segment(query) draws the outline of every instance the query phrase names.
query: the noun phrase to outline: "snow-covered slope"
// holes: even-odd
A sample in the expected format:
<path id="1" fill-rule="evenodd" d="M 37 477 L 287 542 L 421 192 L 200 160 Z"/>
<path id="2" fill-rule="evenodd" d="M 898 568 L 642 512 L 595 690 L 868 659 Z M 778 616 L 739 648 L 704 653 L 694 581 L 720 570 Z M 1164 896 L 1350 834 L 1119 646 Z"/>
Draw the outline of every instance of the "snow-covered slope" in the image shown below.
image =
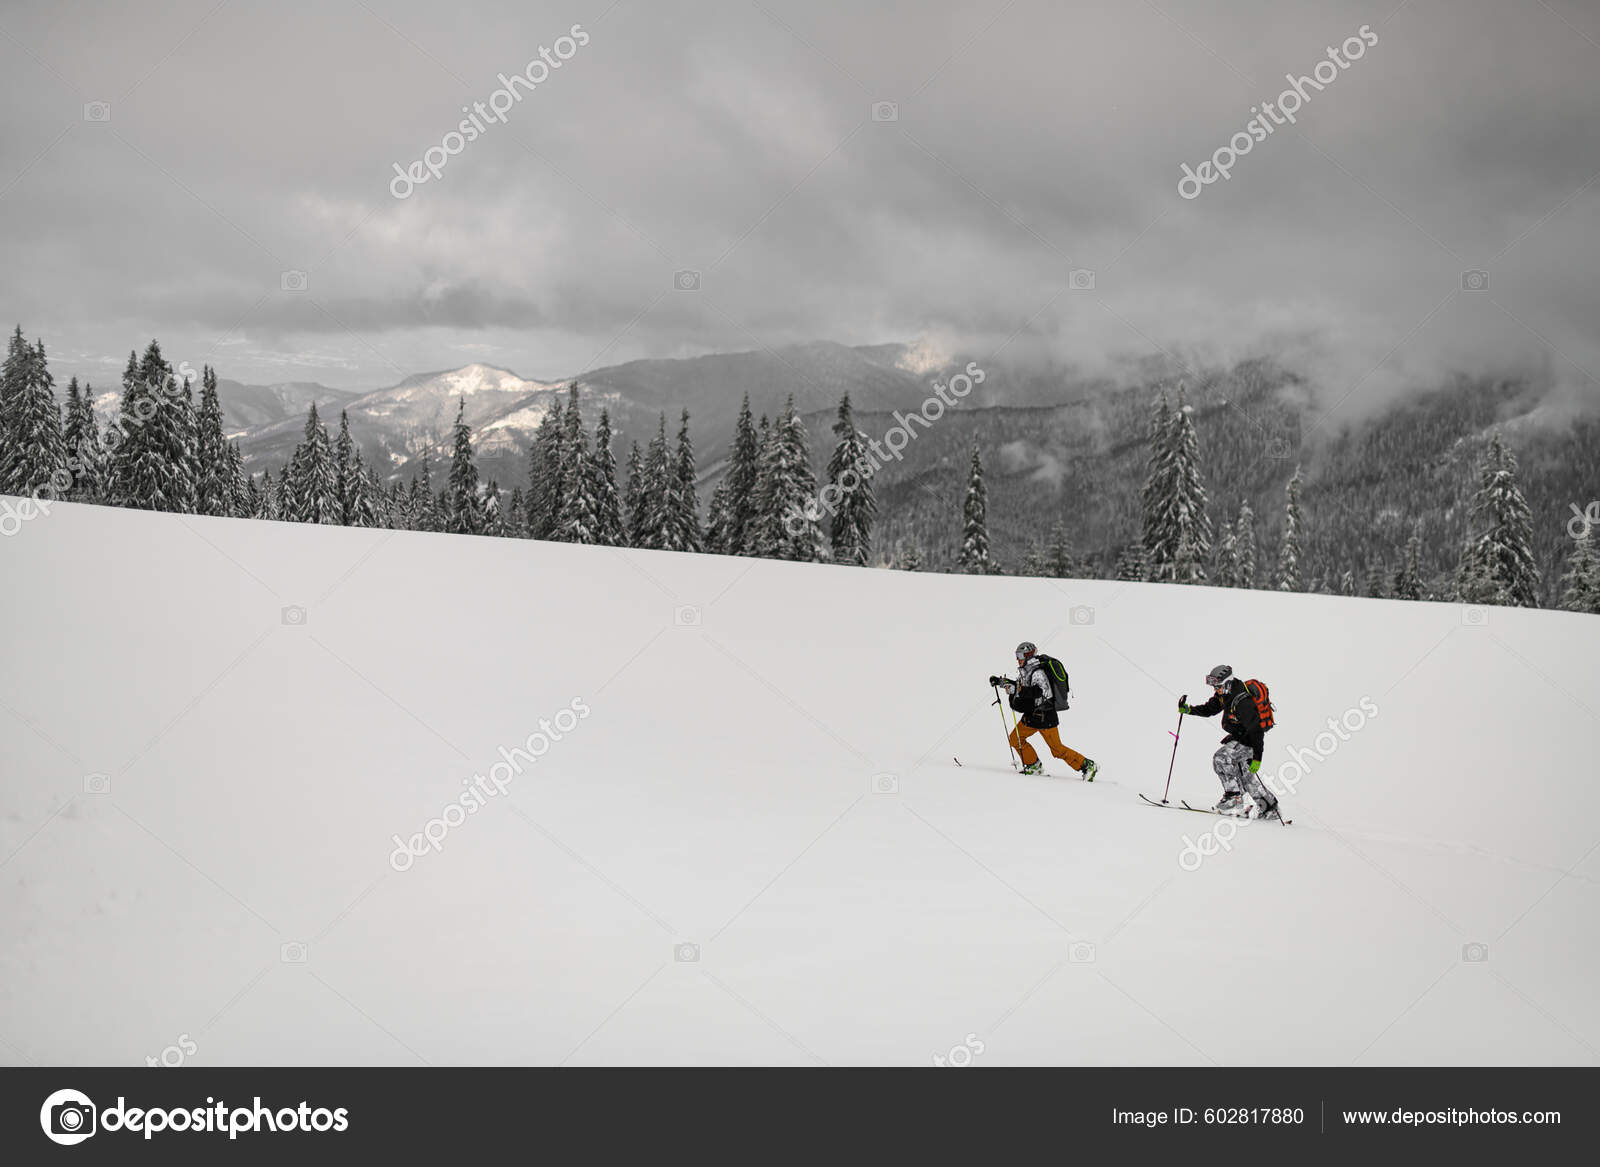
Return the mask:
<path id="1" fill-rule="evenodd" d="M 59 505 L 0 542 L 9 598 L 1 624 L 0 1061 L 78 1063 L 228 1063 L 964 1063 L 1589 1063 L 1600 1048 L 1600 851 L 1594 753 L 1600 620 L 1570 615 L 1372 601 L 1093 582 L 927 576 L 523 542 L 242 522 Z M 1280 710 L 1266 769 L 1299 750 L 1308 770 L 1286 802 L 1295 825 L 1246 824 L 1207 858 L 1191 848 L 1223 820 L 1144 806 L 1135 792 L 1161 792 L 1178 697 L 1220 660 L 1270 681 Z M 1062 735 L 1103 765 L 1096 783 L 1012 773 L 985 679 L 1025 636 L 1067 659 L 1078 696 Z M 1185 721 L 1173 796 L 1212 801 L 1216 724 Z M 506 785 L 451 826 L 441 816 L 477 774 Z M 437 817 L 442 851 L 395 856 L 396 845 Z M 536 761 L 494 765 L 535 734 Z"/>

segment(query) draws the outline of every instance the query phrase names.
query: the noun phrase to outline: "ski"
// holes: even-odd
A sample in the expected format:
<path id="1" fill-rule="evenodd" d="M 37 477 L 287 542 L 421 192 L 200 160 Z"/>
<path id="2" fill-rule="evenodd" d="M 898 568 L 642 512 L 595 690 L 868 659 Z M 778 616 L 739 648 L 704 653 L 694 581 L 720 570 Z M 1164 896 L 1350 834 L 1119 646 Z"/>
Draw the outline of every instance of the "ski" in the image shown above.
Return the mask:
<path id="1" fill-rule="evenodd" d="M 1204 808 L 1195 808 L 1180 800 L 1182 808 L 1197 813 L 1216 815 L 1218 817 L 1228 817 L 1246 821 L 1261 821 L 1244 815 L 1230 814 Z M 1279 821 L 1286 826 L 1291 824 L 1293 820 L 1280 818 Z"/>

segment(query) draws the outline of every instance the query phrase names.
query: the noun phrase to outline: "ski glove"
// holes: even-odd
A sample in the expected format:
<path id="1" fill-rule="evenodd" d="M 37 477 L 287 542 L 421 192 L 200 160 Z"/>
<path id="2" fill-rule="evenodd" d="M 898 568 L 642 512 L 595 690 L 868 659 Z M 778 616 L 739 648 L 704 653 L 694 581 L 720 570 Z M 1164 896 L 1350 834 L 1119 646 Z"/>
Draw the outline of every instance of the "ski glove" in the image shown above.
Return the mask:
<path id="1" fill-rule="evenodd" d="M 1185 701 L 1180 699 L 1178 706 L 1180 712 L 1186 715 L 1192 713 L 1192 707 Z"/>
<path id="2" fill-rule="evenodd" d="M 1249 763 L 1248 767 L 1251 773 L 1259 773 L 1261 763 L 1259 759 L 1252 759 Z"/>

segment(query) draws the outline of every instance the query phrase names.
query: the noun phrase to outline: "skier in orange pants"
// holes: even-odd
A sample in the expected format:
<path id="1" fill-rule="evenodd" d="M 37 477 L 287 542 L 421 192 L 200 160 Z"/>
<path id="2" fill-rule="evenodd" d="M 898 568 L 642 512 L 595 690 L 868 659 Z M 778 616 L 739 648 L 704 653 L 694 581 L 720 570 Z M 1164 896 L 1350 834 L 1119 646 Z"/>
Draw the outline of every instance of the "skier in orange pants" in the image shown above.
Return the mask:
<path id="1" fill-rule="evenodd" d="M 1023 716 L 1009 737 L 1010 745 L 1020 756 L 1025 774 L 1042 773 L 1042 765 L 1035 750 L 1026 739 L 1035 733 L 1040 734 L 1053 755 L 1064 761 L 1085 780 L 1092 781 L 1098 769 L 1097 763 L 1060 742 L 1058 709 L 1066 708 L 1065 673 L 1058 661 L 1038 652 L 1034 643 L 1024 641 L 1015 649 L 1020 676 L 1014 681 L 1001 677 L 990 677 L 990 683 L 1004 688 L 1010 696 L 1011 708 Z"/>

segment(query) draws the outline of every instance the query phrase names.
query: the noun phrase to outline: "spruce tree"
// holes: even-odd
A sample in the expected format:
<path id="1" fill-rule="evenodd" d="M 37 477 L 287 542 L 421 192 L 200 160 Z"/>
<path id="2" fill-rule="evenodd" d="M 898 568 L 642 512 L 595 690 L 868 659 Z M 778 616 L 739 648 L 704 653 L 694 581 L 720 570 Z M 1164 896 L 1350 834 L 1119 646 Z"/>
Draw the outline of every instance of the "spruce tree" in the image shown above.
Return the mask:
<path id="1" fill-rule="evenodd" d="M 1151 578 L 1166 578 L 1165 569 L 1176 549 L 1177 534 L 1172 525 L 1173 514 L 1171 503 L 1176 493 L 1177 467 L 1172 448 L 1172 412 L 1164 390 L 1152 409 L 1146 433 L 1148 447 L 1147 474 L 1141 493 L 1144 558 Z"/>
<path id="2" fill-rule="evenodd" d="M 1424 599 L 1421 563 L 1421 535 L 1419 526 L 1414 529 L 1406 544 L 1402 564 L 1396 573 L 1393 583 L 1393 598 L 1415 601 Z"/>
<path id="3" fill-rule="evenodd" d="M 625 546 L 627 541 L 616 479 L 616 461 L 613 450 L 613 432 L 608 410 L 603 408 L 596 429 L 593 455 L 589 462 L 592 480 L 591 491 L 595 516 L 596 543 L 607 546 Z"/>
<path id="4" fill-rule="evenodd" d="M 541 539 L 553 539 L 561 517 L 565 491 L 564 472 L 567 459 L 564 450 L 566 425 L 562 400 L 556 395 L 540 423 L 530 453 L 529 492 L 527 498 L 527 526 L 530 537 Z"/>
<path id="5" fill-rule="evenodd" d="M 1019 572 L 1021 576 L 1037 578 L 1049 576 L 1045 552 L 1038 542 L 1033 542 L 1024 558 Z"/>
<path id="6" fill-rule="evenodd" d="M 274 482 L 270 468 L 263 470 L 261 490 L 260 518 L 268 520 L 279 520 L 281 516 L 280 496 L 281 488 L 279 484 Z"/>
<path id="7" fill-rule="evenodd" d="M 1303 590 L 1301 571 L 1301 524 L 1300 492 L 1302 480 L 1301 471 L 1298 465 L 1286 489 L 1286 508 L 1284 529 L 1277 570 L 1277 590 L 1296 592 Z"/>
<path id="8" fill-rule="evenodd" d="M 118 505 L 154 511 L 192 513 L 197 488 L 191 451 L 185 447 L 190 427 L 182 416 L 183 398 L 157 342 L 153 339 L 142 357 L 136 361 L 132 353 L 125 371 L 120 413 L 106 439 L 117 438 L 110 457 L 113 498 Z"/>
<path id="9" fill-rule="evenodd" d="M 627 545 L 638 547 L 643 533 L 647 528 L 647 509 L 645 499 L 643 460 L 639 443 L 635 439 L 631 444 L 628 460 L 628 474 L 624 500 L 626 513 Z"/>
<path id="10" fill-rule="evenodd" d="M 1240 506 L 1236 521 L 1232 529 L 1235 550 L 1236 580 L 1235 586 L 1246 589 L 1255 588 L 1256 562 L 1257 555 L 1254 516 L 1248 500 L 1243 500 Z"/>
<path id="11" fill-rule="evenodd" d="M 251 508 L 248 490 L 248 478 L 245 472 L 242 452 L 237 441 L 227 443 L 227 456 L 228 498 L 229 514 L 235 517 L 250 517 L 254 514 Z"/>
<path id="12" fill-rule="evenodd" d="M 1055 578 L 1070 578 L 1075 576 L 1078 569 L 1074 561 L 1064 525 L 1059 521 L 1052 526 L 1049 555 L 1046 564 L 1046 574 Z"/>
<path id="13" fill-rule="evenodd" d="M 61 413 L 54 396 L 53 379 L 48 367 L 42 340 L 31 349 L 23 342 L 17 351 L 20 367 L 13 368 L 11 354 L 0 377 L 3 386 L 5 417 L 3 426 L 5 443 L 0 449 L 0 493 L 31 495 L 52 499 L 66 496 L 72 483 L 67 470 L 67 447 L 63 435 Z M 20 327 L 12 342 L 20 341 Z"/>
<path id="14" fill-rule="evenodd" d="M 67 409 L 64 425 L 63 436 L 68 471 L 72 479 L 69 496 L 73 501 L 94 502 L 103 500 L 107 489 L 107 459 L 94 411 L 92 387 L 86 383 L 80 394 L 75 376 L 69 383 Z"/>
<path id="15" fill-rule="evenodd" d="M 1236 530 L 1233 526 L 1225 525 L 1216 549 L 1211 581 L 1215 586 L 1233 588 L 1239 586 L 1239 571 L 1236 535 Z"/>
<path id="16" fill-rule="evenodd" d="M 432 485 L 429 451 L 425 446 L 420 456 L 420 475 L 412 480 L 409 505 L 411 529 L 426 532 L 436 532 L 442 530 L 442 519 Z"/>
<path id="17" fill-rule="evenodd" d="M 668 488 L 663 504 L 662 534 L 664 547 L 669 550 L 697 552 L 702 550 L 703 540 L 698 508 L 696 485 L 697 468 L 689 428 L 690 413 L 685 408 L 682 412 L 676 448 L 667 482 Z"/>
<path id="18" fill-rule="evenodd" d="M 226 516 L 232 513 L 233 469 L 225 433 L 224 421 L 217 389 L 217 379 L 213 369 L 208 365 L 203 367 L 201 399 L 196 424 L 196 446 L 195 459 L 197 471 L 196 512 L 203 515 Z"/>
<path id="19" fill-rule="evenodd" d="M 1531 548 L 1531 513 L 1518 485 L 1516 459 L 1496 431 L 1480 465 L 1478 488 L 1472 510 L 1482 532 L 1470 540 L 1464 552 L 1460 575 L 1463 602 L 1484 603 L 1533 608 L 1538 604 L 1539 573 Z"/>
<path id="20" fill-rule="evenodd" d="M 874 497 L 864 436 L 855 426 L 848 391 L 842 395 L 833 432 L 838 439 L 826 469 L 827 481 L 833 501 L 831 532 L 832 555 L 835 562 L 863 566 L 869 563 L 871 551 L 871 528 L 878 508 Z"/>
<path id="21" fill-rule="evenodd" d="M 1562 608 L 1568 611 L 1600 615 L 1600 553 L 1595 548 L 1593 534 L 1587 530 L 1575 540 L 1562 581 Z"/>
<path id="22" fill-rule="evenodd" d="M 497 480 L 491 480 L 485 490 L 480 510 L 482 529 L 481 533 L 490 536 L 503 536 L 504 513 L 502 507 L 501 493 Z"/>
<path id="23" fill-rule="evenodd" d="M 750 555 L 751 530 L 758 520 L 755 508 L 756 487 L 759 473 L 760 441 L 752 419 L 748 392 L 743 397 L 731 448 L 728 467 L 724 480 L 727 486 L 727 517 L 722 538 L 724 553 L 735 555 Z"/>
<path id="24" fill-rule="evenodd" d="M 382 488 L 370 470 L 365 465 L 359 445 L 353 447 L 351 468 L 347 485 L 349 500 L 345 513 L 345 522 L 347 526 L 365 528 L 385 526 Z"/>
<path id="25" fill-rule="evenodd" d="M 963 508 L 963 533 L 958 565 L 962 571 L 972 574 L 990 574 L 994 568 L 990 560 L 989 539 L 987 525 L 987 494 L 981 457 L 978 447 L 975 443 L 972 450 L 966 496 Z"/>
<path id="26" fill-rule="evenodd" d="M 1207 498 L 1200 474 L 1198 440 L 1184 391 L 1180 385 L 1176 408 L 1169 411 L 1164 393 L 1154 411 L 1149 432 L 1151 451 L 1149 473 L 1142 495 L 1145 514 L 1145 542 L 1152 580 L 1198 583 L 1205 581 L 1204 562 L 1211 550 L 1211 525 L 1207 510 Z M 1182 579 L 1178 579 L 1177 561 L 1180 545 L 1187 540 L 1188 548 Z"/>
<path id="27" fill-rule="evenodd" d="M 599 543 L 598 516 L 594 493 L 596 485 L 588 448 L 588 439 L 582 423 L 578 388 L 575 382 L 570 387 L 570 397 L 564 416 L 565 427 L 561 447 L 561 478 L 563 485 L 561 504 L 553 537 L 560 541 L 583 544 Z"/>
<path id="28" fill-rule="evenodd" d="M 354 526 L 352 515 L 356 504 L 359 481 L 356 471 L 357 448 L 351 435 L 347 410 L 341 409 L 339 432 L 334 444 L 334 455 L 336 492 L 339 502 L 341 524 Z"/>
<path id="29" fill-rule="evenodd" d="M 6 358 L 0 368 L 0 464 L 15 444 L 13 437 L 13 426 L 17 405 L 24 393 L 29 379 L 32 350 L 27 344 L 19 323 L 9 339 Z M 8 491 L 9 483 L 0 476 L 0 491 Z"/>
<path id="30" fill-rule="evenodd" d="M 802 562 L 818 562 L 825 558 L 825 543 L 818 516 L 816 479 L 812 470 L 808 436 L 790 394 L 781 416 L 770 426 L 758 476 L 758 553 L 773 558 Z"/>
<path id="31" fill-rule="evenodd" d="M 514 487 L 506 507 L 503 534 L 509 538 L 526 538 L 526 516 L 524 496 L 520 487 Z"/>
<path id="32" fill-rule="evenodd" d="M 639 519 L 636 531 L 635 546 L 647 549 L 662 549 L 665 544 L 665 532 L 666 498 L 673 475 L 665 428 L 665 413 L 659 415 L 657 435 L 651 439 L 644 454 L 639 491 Z"/>
<path id="33" fill-rule="evenodd" d="M 453 440 L 452 459 L 445 493 L 444 528 L 449 534 L 480 534 L 484 526 L 478 495 L 479 478 L 473 455 L 471 429 L 464 419 L 464 395 L 458 403 L 458 414 L 453 426 Z"/>
<path id="34" fill-rule="evenodd" d="M 1129 582 L 1146 581 L 1149 575 L 1148 554 L 1142 543 L 1133 543 L 1124 548 L 1118 558 L 1115 577 L 1118 581 Z"/>
<path id="35" fill-rule="evenodd" d="M 725 476 L 715 487 L 708 503 L 707 516 L 703 542 L 705 551 L 714 554 L 725 554 L 728 536 L 729 512 L 727 493 L 727 480 Z"/>
<path id="36" fill-rule="evenodd" d="M 776 431 L 764 414 L 757 430 L 756 478 L 752 496 L 750 520 L 745 529 L 741 554 L 762 557 L 777 557 L 781 543 L 781 531 L 777 530 L 783 518 L 775 513 L 774 490 L 774 472 L 778 460 Z"/>

